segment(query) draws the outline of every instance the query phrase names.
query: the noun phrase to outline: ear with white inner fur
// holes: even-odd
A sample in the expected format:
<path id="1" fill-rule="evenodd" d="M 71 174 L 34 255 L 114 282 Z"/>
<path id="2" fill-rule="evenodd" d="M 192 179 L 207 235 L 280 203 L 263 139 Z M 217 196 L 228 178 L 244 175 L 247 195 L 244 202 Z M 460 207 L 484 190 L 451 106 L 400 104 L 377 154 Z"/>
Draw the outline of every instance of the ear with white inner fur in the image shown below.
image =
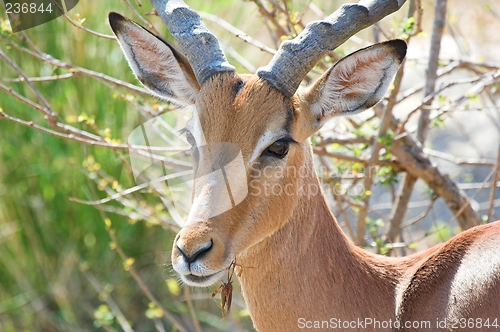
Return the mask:
<path id="1" fill-rule="evenodd" d="M 199 87 L 192 69 L 188 61 L 179 51 L 141 26 L 117 13 L 113 12 L 109 14 L 109 22 L 130 65 L 137 78 L 150 90 L 156 95 L 178 104 L 194 104 Z"/>
<path id="2" fill-rule="evenodd" d="M 377 104 L 384 96 L 406 54 L 406 43 L 401 40 L 393 40 L 387 42 L 376 44 L 349 55 L 339 61 L 316 81 L 303 96 L 305 101 L 309 103 L 309 107 L 312 118 L 317 120 L 316 126 L 320 126 L 333 116 L 354 114 L 365 110 Z"/>

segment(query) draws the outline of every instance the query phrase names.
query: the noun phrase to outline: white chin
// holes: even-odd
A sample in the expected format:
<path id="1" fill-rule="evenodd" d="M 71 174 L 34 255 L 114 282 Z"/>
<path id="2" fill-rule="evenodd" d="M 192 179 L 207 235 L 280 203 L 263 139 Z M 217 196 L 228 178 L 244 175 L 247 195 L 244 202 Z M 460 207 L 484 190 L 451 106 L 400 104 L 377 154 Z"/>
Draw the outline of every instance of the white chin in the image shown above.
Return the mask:
<path id="1" fill-rule="evenodd" d="M 191 274 L 185 275 L 181 275 L 181 278 L 184 283 L 190 286 L 199 287 L 207 287 L 212 285 L 218 281 L 223 277 L 225 270 L 223 270 L 214 274 L 206 276 L 199 276 Z"/>

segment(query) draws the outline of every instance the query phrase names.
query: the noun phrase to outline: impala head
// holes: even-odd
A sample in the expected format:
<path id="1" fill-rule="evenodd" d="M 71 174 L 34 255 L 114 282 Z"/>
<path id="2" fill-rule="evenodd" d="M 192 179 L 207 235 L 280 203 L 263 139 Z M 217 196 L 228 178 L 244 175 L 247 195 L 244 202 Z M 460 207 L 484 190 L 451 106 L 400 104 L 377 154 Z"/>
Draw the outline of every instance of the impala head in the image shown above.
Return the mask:
<path id="1" fill-rule="evenodd" d="M 172 254 L 173 267 L 187 284 L 195 286 L 207 286 L 219 280 L 236 257 L 273 234 L 286 223 L 304 191 L 304 184 L 315 177 L 308 138 L 333 116 L 356 113 L 374 106 L 384 95 L 406 52 L 406 44 L 399 40 L 382 43 L 363 49 L 341 60 L 326 72 L 309 88 L 299 88 L 301 81 L 317 62 L 327 51 L 332 50 L 345 40 L 332 43 L 329 28 L 333 24 L 325 20 L 311 24 L 294 40 L 283 43 L 269 65 L 259 69 L 256 75 L 238 75 L 226 59 L 216 39 L 201 22 L 200 17 L 180 0 L 170 1 L 150 0 L 179 44 L 178 50 L 140 26 L 118 14 L 112 12 L 109 17 L 111 26 L 134 72 L 140 81 L 157 96 L 196 106 L 196 115 L 188 126 L 190 139 L 193 144 L 193 159 L 195 178 L 192 210 L 186 223 L 175 239 Z M 238 156 L 242 157 L 242 163 L 232 163 Z M 218 209 L 223 204 L 229 204 L 229 209 Z"/>

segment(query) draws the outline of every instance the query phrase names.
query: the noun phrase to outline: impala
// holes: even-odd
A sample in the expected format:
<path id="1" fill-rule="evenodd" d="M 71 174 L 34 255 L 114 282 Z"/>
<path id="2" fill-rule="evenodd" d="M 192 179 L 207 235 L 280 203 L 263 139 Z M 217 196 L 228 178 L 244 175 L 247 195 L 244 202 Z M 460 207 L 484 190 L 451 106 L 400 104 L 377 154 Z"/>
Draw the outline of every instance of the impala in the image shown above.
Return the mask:
<path id="1" fill-rule="evenodd" d="M 337 62 L 309 87 L 300 87 L 300 83 L 320 58 L 346 40 L 350 35 L 400 8 L 402 1 L 367 1 L 362 4 L 344 6 L 323 21 L 313 22 L 294 40 L 284 42 L 269 64 L 250 75 L 238 75 L 226 59 L 216 39 L 201 22 L 200 16 L 181 1 L 150 0 L 179 44 L 179 50 L 118 13 L 109 14 L 110 24 L 131 67 L 138 79 L 157 96 L 195 106 L 197 117 L 188 132 L 192 143 L 195 179 L 192 210 L 184 226 L 175 238 L 172 255 L 173 268 L 187 285 L 206 287 L 226 276 L 235 259 L 244 268 L 239 280 L 255 328 L 259 331 L 294 331 L 303 328 L 369 330 L 417 330 L 422 326 L 436 330 L 474 330 L 459 324 L 462 320 L 493 323 L 500 318 L 500 222 L 488 224 L 465 231 L 445 243 L 408 257 L 394 258 L 376 255 L 354 246 L 343 233 L 331 211 L 321 190 L 308 190 L 321 187 L 314 168 L 309 138 L 331 117 L 359 112 L 374 106 L 385 94 L 406 53 L 406 43 L 400 40 L 383 42 L 358 51 Z M 212 142 L 226 142 L 237 146 L 244 161 L 244 172 L 234 179 L 227 170 L 224 177 L 209 176 L 215 168 L 213 159 L 228 159 L 227 151 L 210 148 Z M 235 201 L 230 192 L 231 208 L 213 214 L 222 199 L 220 187 L 231 192 L 235 180 L 239 180 L 238 188 L 245 188 L 244 199 Z M 414 325 L 427 320 L 430 325 Z M 197 149 L 204 144 L 208 149 Z"/>

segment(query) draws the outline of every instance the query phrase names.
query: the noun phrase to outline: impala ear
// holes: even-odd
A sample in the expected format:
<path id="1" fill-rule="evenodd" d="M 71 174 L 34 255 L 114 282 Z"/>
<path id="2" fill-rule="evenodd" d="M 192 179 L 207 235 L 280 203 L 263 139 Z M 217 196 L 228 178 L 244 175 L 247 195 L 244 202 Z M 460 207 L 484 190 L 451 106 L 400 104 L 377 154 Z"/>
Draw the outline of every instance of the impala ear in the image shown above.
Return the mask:
<path id="1" fill-rule="evenodd" d="M 382 99 L 406 54 L 406 43 L 401 40 L 393 40 L 387 42 L 376 44 L 349 55 L 339 61 L 319 78 L 303 95 L 303 99 L 308 103 L 312 121 L 318 121 L 313 127 L 319 127 L 333 116 L 355 114 L 374 106 Z"/>
<path id="2" fill-rule="evenodd" d="M 188 104 L 193 104 L 200 88 L 190 64 L 184 56 L 172 46 L 139 25 L 117 13 L 111 12 L 109 15 L 109 23 L 136 77 L 150 90 L 156 95 L 177 103 Z"/>

